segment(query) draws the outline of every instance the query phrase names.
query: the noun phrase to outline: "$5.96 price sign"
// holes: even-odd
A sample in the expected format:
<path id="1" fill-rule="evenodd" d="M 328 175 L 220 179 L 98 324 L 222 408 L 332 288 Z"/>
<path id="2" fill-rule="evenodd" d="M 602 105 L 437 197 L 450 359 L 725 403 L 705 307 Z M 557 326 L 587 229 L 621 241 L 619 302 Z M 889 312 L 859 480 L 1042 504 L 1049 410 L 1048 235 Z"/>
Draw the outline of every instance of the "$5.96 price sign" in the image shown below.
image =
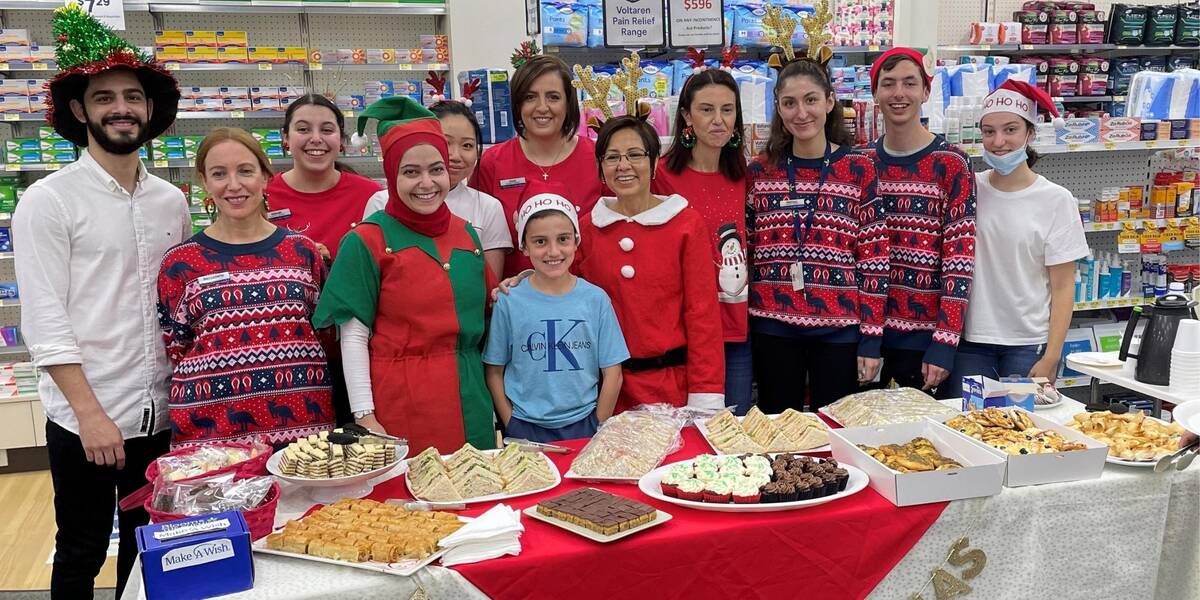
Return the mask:
<path id="1" fill-rule="evenodd" d="M 64 4 L 78 6 L 104 24 L 115 30 L 124 30 L 125 26 L 123 0 L 65 0 Z"/>
<path id="2" fill-rule="evenodd" d="M 668 4 L 669 45 L 673 47 L 689 47 L 722 46 L 724 42 L 724 20 L 721 0 L 670 0 Z"/>

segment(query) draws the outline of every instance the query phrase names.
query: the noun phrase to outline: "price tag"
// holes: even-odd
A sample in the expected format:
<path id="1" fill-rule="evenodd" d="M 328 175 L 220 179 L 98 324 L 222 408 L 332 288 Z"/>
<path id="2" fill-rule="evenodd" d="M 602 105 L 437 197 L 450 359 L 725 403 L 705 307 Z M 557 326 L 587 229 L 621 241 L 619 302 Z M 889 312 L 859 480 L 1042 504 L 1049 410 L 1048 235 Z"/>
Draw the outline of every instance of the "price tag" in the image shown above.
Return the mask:
<path id="1" fill-rule="evenodd" d="M 868 52 L 877 52 L 881 51 L 881 47 L 878 45 L 869 45 L 868 48 Z"/>
<path id="2" fill-rule="evenodd" d="M 3 115 L 3 121 L 20 121 L 21 114 L 17 113 L 7 113 Z"/>
<path id="3" fill-rule="evenodd" d="M 18 164 L 5 164 L 5 170 L 9 172 L 18 172 L 22 170 L 22 165 Z"/>
<path id="4" fill-rule="evenodd" d="M 405 71 L 409 71 L 413 70 L 413 65 L 409 63 L 402 63 L 398 64 L 398 70 Z"/>
<path id="5" fill-rule="evenodd" d="M 1112 150 L 1116 149 L 1117 145 L 1115 142 L 1105 142 L 1103 147 L 1107 150 Z"/>
<path id="6" fill-rule="evenodd" d="M 6 71 L 10 70 L 10 67 L 8 63 L 0 63 L 0 71 Z"/>
<path id="7" fill-rule="evenodd" d="M 1103 304 L 1099 301 L 1093 301 L 1088 305 L 1092 308 L 1098 308 Z"/>
<path id="8" fill-rule="evenodd" d="M 174 62 L 169 62 L 165 63 L 166 70 L 176 71 L 180 70 L 180 63 Z"/>
<path id="9" fill-rule="evenodd" d="M 318 62 L 310 62 L 308 65 L 309 70 L 316 71 L 323 70 L 323 64 Z"/>
<path id="10" fill-rule="evenodd" d="M 169 168 L 169 160 L 154 160 L 152 165 L 156 168 Z"/>
<path id="11" fill-rule="evenodd" d="M 1153 148 L 1157 147 L 1157 141 L 1146 141 L 1145 143 L 1145 147 L 1148 148 Z"/>
<path id="12" fill-rule="evenodd" d="M 60 163 L 49 163 L 44 165 L 45 169 L 48 171 L 55 171 L 60 169 L 63 165 Z"/>
<path id="13" fill-rule="evenodd" d="M 1180 140 L 1177 140 L 1177 145 L 1180 147 L 1186 147 L 1190 145 L 1190 140 L 1184 139 Z"/>
<path id="14" fill-rule="evenodd" d="M 354 118 L 355 114 L 353 110 L 343 110 L 342 113 L 344 117 L 349 118 Z"/>
<path id="15" fill-rule="evenodd" d="M 1030 44 L 1024 44 L 1019 47 L 1023 50 L 1033 50 L 1035 49 L 1034 45 Z"/>
<path id="16" fill-rule="evenodd" d="M 230 118 L 237 119 L 245 119 L 245 111 L 232 111 L 230 114 Z"/>
<path id="17" fill-rule="evenodd" d="M 1082 146 L 1082 144 L 1078 143 L 1070 143 L 1072 144 L 1067 144 L 1068 150 L 1074 152 L 1074 151 L 1078 151 Z"/>
<path id="18" fill-rule="evenodd" d="M 273 65 L 270 63 L 258 63 L 258 70 L 263 71 L 268 71 L 273 69 Z"/>
<path id="19" fill-rule="evenodd" d="M 125 25 L 123 0 L 65 0 L 64 5 L 76 5 L 102 23 L 115 30 L 125 30 Z"/>
<path id="20" fill-rule="evenodd" d="M 36 71 L 41 71 L 48 70 L 49 65 L 45 63 L 32 63 L 32 69 Z"/>
<path id="21" fill-rule="evenodd" d="M 990 51 L 991 49 L 991 45 L 980 45 L 979 47 L 978 45 L 978 49 L 982 51 Z"/>

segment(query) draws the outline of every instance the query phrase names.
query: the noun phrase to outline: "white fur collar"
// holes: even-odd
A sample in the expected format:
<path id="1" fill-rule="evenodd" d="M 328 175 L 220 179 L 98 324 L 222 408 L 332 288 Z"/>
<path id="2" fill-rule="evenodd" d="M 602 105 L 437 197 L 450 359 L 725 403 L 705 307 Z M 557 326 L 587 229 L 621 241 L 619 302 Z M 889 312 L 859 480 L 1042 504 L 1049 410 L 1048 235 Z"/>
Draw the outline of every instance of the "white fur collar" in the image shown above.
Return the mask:
<path id="1" fill-rule="evenodd" d="M 688 206 L 687 200 L 677 194 L 665 197 L 657 195 L 655 196 L 663 202 L 652 208 L 632 217 L 628 217 L 610 208 L 617 202 L 616 197 L 601 197 L 591 210 L 592 222 L 596 227 L 603 228 L 619 221 L 633 222 L 646 226 L 661 225 L 668 222 Z"/>

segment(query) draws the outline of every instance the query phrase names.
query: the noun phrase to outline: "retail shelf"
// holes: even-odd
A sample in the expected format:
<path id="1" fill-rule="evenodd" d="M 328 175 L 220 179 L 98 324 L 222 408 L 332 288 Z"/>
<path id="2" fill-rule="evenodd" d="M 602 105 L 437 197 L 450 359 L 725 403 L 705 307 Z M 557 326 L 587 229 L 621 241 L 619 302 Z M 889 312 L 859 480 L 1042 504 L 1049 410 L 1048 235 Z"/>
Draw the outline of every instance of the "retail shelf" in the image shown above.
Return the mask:
<path id="1" fill-rule="evenodd" d="M 1143 228 L 1145 223 L 1153 223 L 1158 227 L 1165 227 L 1167 219 L 1126 219 L 1124 220 L 1104 222 L 1089 222 L 1084 224 L 1084 229 L 1086 233 L 1095 232 L 1114 232 L 1122 230 L 1125 223 L 1132 223 L 1135 229 L 1139 229 Z"/>
<path id="2" fill-rule="evenodd" d="M 12 307 L 21 305 L 20 298 L 13 298 L 11 299 L 0 299 L 0 307 Z"/>
<path id="3" fill-rule="evenodd" d="M 209 111 L 179 112 L 176 116 L 176 120 L 217 119 L 282 119 L 286 111 L 277 111 L 267 110 L 265 111 Z"/>
<path id="4" fill-rule="evenodd" d="M 11 163 L 3 165 L 3 171 L 8 172 L 41 172 L 56 171 L 69 163 Z"/>
<path id="5" fill-rule="evenodd" d="M 427 71 L 446 71 L 451 67 L 446 63 L 405 63 L 383 64 L 293 63 L 251 63 L 196 64 L 173 62 L 164 62 L 162 67 L 172 71 L 231 72 L 254 71 L 299 71 L 303 70 L 316 71 L 326 70 L 337 71 L 364 72 Z M 42 63 L 0 62 L 0 72 L 57 71 L 57 65 L 53 63 Z"/>
<path id="6" fill-rule="evenodd" d="M 6 113 L 0 116 L 0 120 L 8 122 L 42 122 L 46 120 L 45 112 L 37 112 L 33 113 Z"/>
<path id="7" fill-rule="evenodd" d="M 1130 51 L 1148 53 L 1171 52 L 1179 51 L 1180 52 L 1196 52 L 1200 51 L 1200 47 L 1168 46 L 1136 46 L 1116 45 L 1113 49 L 1119 51 Z"/>
<path id="8" fill-rule="evenodd" d="M 1125 297 L 1127 298 L 1105 299 L 1075 303 L 1074 308 L 1075 312 L 1083 311 L 1129 307 L 1140 305 L 1145 302 L 1143 298 L 1139 297 Z"/>
<path id="9" fill-rule="evenodd" d="M 1115 99 L 1111 96 L 1074 96 L 1070 97 L 1057 97 L 1053 98 L 1053 101 L 1066 104 L 1071 103 L 1102 102 L 1111 102 Z"/>
<path id="10" fill-rule="evenodd" d="M 170 160 L 148 160 L 144 161 L 147 167 L 156 169 L 169 168 L 190 169 L 195 167 L 194 160 L 188 159 L 174 159 Z M 342 164 L 365 166 L 382 162 L 382 156 L 356 156 L 352 157 L 341 157 L 336 160 Z M 284 167 L 291 166 L 294 161 L 289 157 L 277 157 L 270 159 L 272 166 L 280 166 Z"/>
<path id="11" fill-rule="evenodd" d="M 55 63 L 41 63 L 19 62 L 0 62 L 0 72 L 29 71 L 53 71 L 58 69 Z"/>
<path id="12" fill-rule="evenodd" d="M 981 45 L 954 45 L 938 46 L 939 51 L 952 52 L 1008 52 L 1012 53 L 1031 52 L 1054 54 L 1052 53 L 1070 53 L 1103 52 L 1125 48 L 1111 44 L 983 44 Z"/>
<path id="13" fill-rule="evenodd" d="M 1041 155 L 1080 152 L 1130 151 L 1145 150 L 1163 150 L 1179 148 L 1195 148 L 1200 147 L 1200 139 L 1183 139 L 1177 140 L 1134 142 L 1109 142 L 1089 144 L 1051 144 L 1033 145 L 1034 149 Z M 964 152 L 970 156 L 979 157 L 982 153 L 982 144 L 966 144 L 961 146 Z"/>
<path id="14" fill-rule="evenodd" d="M 24 344 L 12 346 L 0 347 L 0 356 L 6 355 L 23 354 L 28 353 L 28 349 Z"/>
<path id="15" fill-rule="evenodd" d="M 173 2 L 148 2 L 144 0 L 125 0 L 124 5 L 126 12 L 188 13 L 290 14 L 322 14 L 440 16 L 446 14 L 445 4 L 431 3 L 343 2 L 306 2 L 286 1 L 282 2 L 258 1 L 229 2 L 180 0 Z M 0 10 L 52 10 L 63 5 L 62 0 L 0 0 Z"/>
<path id="16" fill-rule="evenodd" d="M 835 54 L 867 54 L 880 53 L 889 50 L 892 46 L 869 45 L 867 46 L 830 46 Z M 547 46 L 544 50 L 548 53 L 582 53 L 609 50 L 618 50 L 613 48 L 596 48 L 565 46 Z M 677 54 L 681 56 L 687 52 L 688 48 L 654 47 L 646 50 L 643 54 L 643 58 L 656 57 L 662 54 Z M 746 47 L 738 46 L 742 53 L 751 55 L 768 53 L 773 49 L 769 47 Z M 801 54 L 806 48 L 795 48 L 797 55 Z"/>
<path id="17" fill-rule="evenodd" d="M 423 71 L 442 71 L 449 70 L 450 66 L 446 63 L 407 63 L 385 64 L 352 64 L 330 63 L 310 63 L 305 67 L 311 71 L 319 71 L 323 70 L 334 71 L 363 72 Z"/>
<path id="18" fill-rule="evenodd" d="M 0 260 L 5 260 L 12 259 L 14 256 L 13 252 L 0 252 Z"/>
<path id="19" fill-rule="evenodd" d="M 301 71 L 307 66 L 300 63 L 282 63 L 278 64 L 268 63 L 254 63 L 250 64 L 234 63 L 208 64 L 196 64 L 173 62 L 166 62 L 162 65 L 168 70 L 175 71 L 205 71 L 209 72 L 218 71 L 270 71 L 274 70 L 287 71 Z"/>

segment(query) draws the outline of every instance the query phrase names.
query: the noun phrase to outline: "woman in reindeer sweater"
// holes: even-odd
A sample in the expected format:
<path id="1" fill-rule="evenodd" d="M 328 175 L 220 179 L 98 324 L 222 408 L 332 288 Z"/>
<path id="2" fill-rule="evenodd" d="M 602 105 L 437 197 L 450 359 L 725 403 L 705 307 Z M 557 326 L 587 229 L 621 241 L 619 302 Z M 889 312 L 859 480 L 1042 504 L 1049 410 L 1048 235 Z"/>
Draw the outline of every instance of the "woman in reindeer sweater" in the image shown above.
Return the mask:
<path id="1" fill-rule="evenodd" d="M 888 272 L 888 237 L 881 204 L 878 200 L 873 160 L 851 150 L 823 59 L 799 58 L 782 68 L 775 87 L 777 106 L 767 150 L 750 164 L 747 209 L 747 237 L 752 266 L 749 305 L 754 371 L 759 388 L 759 406 L 767 414 L 804 406 L 807 378 L 809 402 L 813 410 L 856 391 L 859 385 L 872 381 L 878 371 Z"/>

